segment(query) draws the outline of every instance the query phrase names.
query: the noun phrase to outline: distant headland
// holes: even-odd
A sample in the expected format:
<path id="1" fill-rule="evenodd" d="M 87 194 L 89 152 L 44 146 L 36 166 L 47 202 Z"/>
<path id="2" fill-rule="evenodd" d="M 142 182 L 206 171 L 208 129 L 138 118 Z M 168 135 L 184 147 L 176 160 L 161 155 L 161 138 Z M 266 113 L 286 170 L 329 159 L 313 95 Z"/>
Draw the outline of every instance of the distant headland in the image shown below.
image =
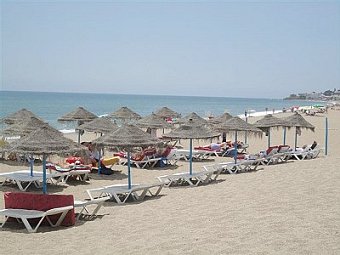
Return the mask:
<path id="1" fill-rule="evenodd" d="M 312 100 L 329 101 L 336 100 L 334 101 L 339 101 L 340 99 L 340 89 L 335 89 L 335 88 L 332 90 L 327 90 L 323 92 L 315 92 L 307 93 L 291 94 L 287 97 L 283 99 L 285 100 Z"/>

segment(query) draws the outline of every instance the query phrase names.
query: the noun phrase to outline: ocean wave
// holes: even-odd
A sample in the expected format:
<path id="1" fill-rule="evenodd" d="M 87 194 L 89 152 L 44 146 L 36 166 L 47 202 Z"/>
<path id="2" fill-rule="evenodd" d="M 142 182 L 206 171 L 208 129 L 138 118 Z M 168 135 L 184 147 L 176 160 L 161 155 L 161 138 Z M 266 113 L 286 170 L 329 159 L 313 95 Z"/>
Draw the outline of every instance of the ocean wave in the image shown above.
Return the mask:
<path id="1" fill-rule="evenodd" d="M 59 131 L 66 134 L 71 133 L 75 133 L 76 132 L 75 129 L 63 129 L 59 130 Z"/>

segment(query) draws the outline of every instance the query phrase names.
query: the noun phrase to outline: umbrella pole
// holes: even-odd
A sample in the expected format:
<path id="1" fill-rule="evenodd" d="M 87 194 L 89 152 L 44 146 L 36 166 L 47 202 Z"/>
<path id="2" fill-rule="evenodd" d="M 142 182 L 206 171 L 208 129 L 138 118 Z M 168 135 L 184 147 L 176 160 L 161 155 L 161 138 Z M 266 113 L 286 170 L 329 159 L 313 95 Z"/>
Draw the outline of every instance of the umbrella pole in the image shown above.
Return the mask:
<path id="1" fill-rule="evenodd" d="M 245 131 L 245 142 L 243 143 L 247 144 L 248 136 L 248 131 Z M 248 114 L 246 110 L 245 112 L 245 120 L 247 124 L 248 122 Z"/>
<path id="2" fill-rule="evenodd" d="M 190 139 L 190 150 L 189 154 L 190 160 L 190 175 L 192 175 L 192 139 Z"/>
<path id="3" fill-rule="evenodd" d="M 268 148 L 269 148 L 271 143 L 271 139 L 270 128 L 268 130 Z"/>
<path id="4" fill-rule="evenodd" d="M 286 129 L 288 128 L 284 127 L 284 131 L 283 135 L 284 133 L 283 140 L 283 145 L 286 145 Z"/>
<path id="5" fill-rule="evenodd" d="M 33 170 L 34 160 L 33 155 L 31 155 L 30 160 L 30 175 L 33 176 L 33 172 L 34 168 Z"/>
<path id="6" fill-rule="evenodd" d="M 328 119 L 326 116 L 325 121 L 325 155 L 328 155 Z"/>
<path id="7" fill-rule="evenodd" d="M 80 144 L 80 132 L 82 131 L 78 130 L 78 144 Z"/>
<path id="8" fill-rule="evenodd" d="M 131 175 L 130 170 L 131 166 L 130 157 L 130 151 L 127 152 L 128 164 L 128 188 L 131 189 Z"/>
<path id="9" fill-rule="evenodd" d="M 98 175 L 102 174 L 101 173 L 101 149 L 99 149 L 99 153 L 98 168 Z"/>
<path id="10" fill-rule="evenodd" d="M 297 128 L 296 126 L 295 135 L 295 151 L 297 147 Z"/>
<path id="11" fill-rule="evenodd" d="M 235 165 L 237 162 L 237 157 L 238 153 L 237 148 L 237 131 L 235 131 L 235 141 L 234 146 L 235 150 L 234 155 Z"/>
<path id="12" fill-rule="evenodd" d="M 47 185 L 46 178 L 47 180 L 46 173 L 46 157 L 47 159 L 46 155 L 43 155 L 43 194 L 46 194 L 47 192 Z"/>

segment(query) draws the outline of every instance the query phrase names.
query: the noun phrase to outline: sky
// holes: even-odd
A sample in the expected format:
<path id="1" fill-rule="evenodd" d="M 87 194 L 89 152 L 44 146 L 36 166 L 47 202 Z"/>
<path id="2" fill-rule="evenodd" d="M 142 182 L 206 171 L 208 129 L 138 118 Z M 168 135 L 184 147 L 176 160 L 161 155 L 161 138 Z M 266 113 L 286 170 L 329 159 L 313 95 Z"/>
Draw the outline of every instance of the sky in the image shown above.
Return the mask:
<path id="1" fill-rule="evenodd" d="M 0 90 L 29 91 L 74 92 L 130 94 L 178 95 L 265 98 L 282 98 L 292 93 L 309 92 L 318 92 L 340 87 L 340 1 L 160 1 L 113 1 L 105 0 L 97 1 L 63 0 L 57 1 L 1 0 L 1 81 Z"/>

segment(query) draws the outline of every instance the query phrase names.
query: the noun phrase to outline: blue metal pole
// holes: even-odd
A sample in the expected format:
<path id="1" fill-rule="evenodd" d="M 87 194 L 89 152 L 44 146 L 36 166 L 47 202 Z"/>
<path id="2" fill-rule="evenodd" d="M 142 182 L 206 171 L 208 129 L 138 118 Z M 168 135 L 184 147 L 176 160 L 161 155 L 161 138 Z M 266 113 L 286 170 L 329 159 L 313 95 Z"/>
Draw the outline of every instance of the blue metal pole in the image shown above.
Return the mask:
<path id="1" fill-rule="evenodd" d="M 247 140 L 248 136 L 247 138 L 248 134 L 248 131 L 245 131 L 245 144 L 247 144 Z M 245 112 L 245 120 L 247 124 L 248 122 L 248 115 L 246 110 Z"/>
<path id="2" fill-rule="evenodd" d="M 192 139 L 190 139 L 190 150 L 189 154 L 190 160 L 190 175 L 192 175 Z"/>
<path id="3" fill-rule="evenodd" d="M 33 155 L 31 155 L 30 160 L 30 175 L 33 176 L 33 170 L 34 172 L 33 166 L 34 168 L 33 164 L 34 166 L 34 160 Z"/>
<path id="4" fill-rule="evenodd" d="M 43 194 L 46 194 L 47 192 L 47 185 L 46 178 L 47 180 L 46 173 L 46 155 L 43 155 Z"/>
<path id="5" fill-rule="evenodd" d="M 328 119 L 326 116 L 325 123 L 325 155 L 328 155 Z"/>
<path id="6" fill-rule="evenodd" d="M 283 145 L 286 145 L 286 133 L 287 127 L 284 127 L 284 134 L 283 141 Z"/>
<path id="7" fill-rule="evenodd" d="M 99 153 L 98 168 L 98 175 L 102 174 L 101 173 L 101 149 L 99 149 Z"/>
<path id="8" fill-rule="evenodd" d="M 237 162 L 237 157 L 238 153 L 237 148 L 237 131 L 235 131 L 235 138 L 234 149 L 235 147 L 234 157 L 235 165 Z"/>
<path id="9" fill-rule="evenodd" d="M 127 152 L 128 162 L 128 188 L 131 189 L 131 174 L 130 170 L 131 166 L 130 157 L 130 151 Z"/>

